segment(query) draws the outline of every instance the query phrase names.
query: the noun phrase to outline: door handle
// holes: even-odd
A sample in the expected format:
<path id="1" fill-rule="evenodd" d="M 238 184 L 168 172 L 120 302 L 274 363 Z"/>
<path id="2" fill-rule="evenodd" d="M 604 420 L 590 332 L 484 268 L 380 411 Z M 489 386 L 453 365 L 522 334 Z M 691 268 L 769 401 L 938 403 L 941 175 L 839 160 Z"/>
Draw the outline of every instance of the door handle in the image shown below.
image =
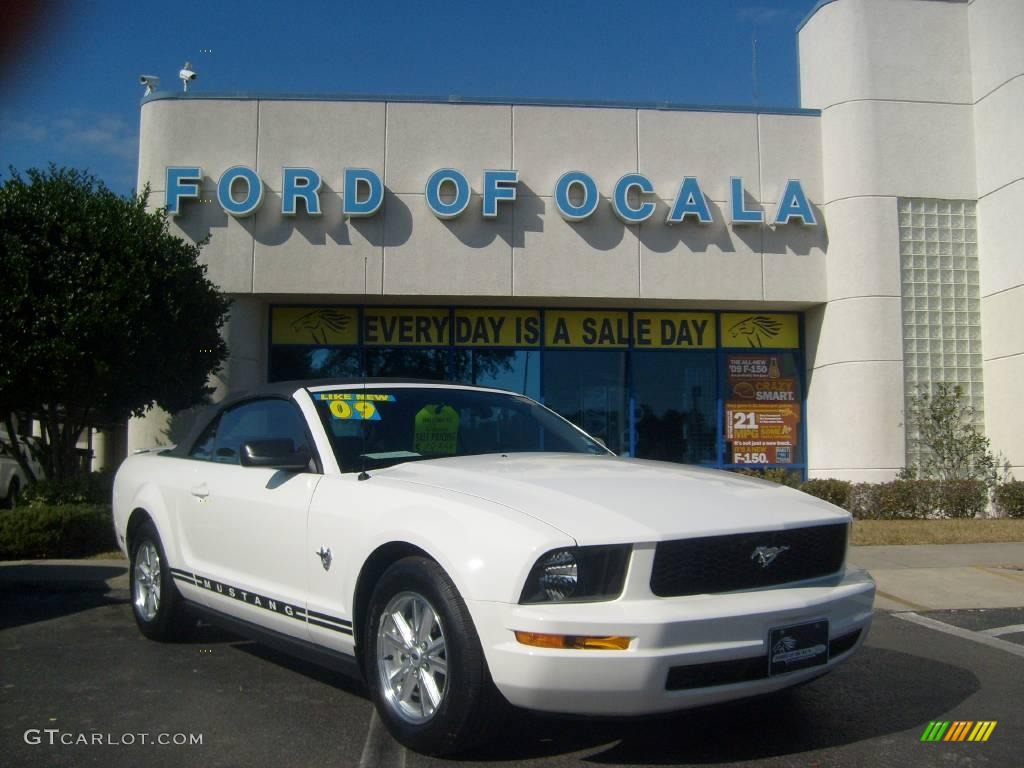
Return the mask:
<path id="1" fill-rule="evenodd" d="M 202 484 L 195 486 L 190 489 L 190 493 L 195 497 L 202 499 L 209 497 L 209 491 L 207 486 L 204 482 Z"/>

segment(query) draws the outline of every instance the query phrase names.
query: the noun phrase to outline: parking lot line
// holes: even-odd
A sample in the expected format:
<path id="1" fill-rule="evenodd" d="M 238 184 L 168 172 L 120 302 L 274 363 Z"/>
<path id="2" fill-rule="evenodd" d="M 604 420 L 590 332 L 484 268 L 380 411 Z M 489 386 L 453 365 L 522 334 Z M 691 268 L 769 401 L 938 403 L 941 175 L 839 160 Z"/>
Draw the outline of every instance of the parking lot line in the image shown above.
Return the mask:
<path id="1" fill-rule="evenodd" d="M 1018 633 L 1024 633 L 1024 624 L 1017 624 L 1011 625 L 980 630 L 981 633 L 992 637 L 997 637 L 1002 635 Z"/>
<path id="2" fill-rule="evenodd" d="M 904 620 L 942 632 L 1006 651 L 1024 658 L 1024 647 L 989 635 L 955 626 L 912 612 L 897 612 L 890 615 Z"/>
<path id="3" fill-rule="evenodd" d="M 406 749 L 396 742 L 383 725 L 376 712 L 374 710 L 367 732 L 367 736 L 359 764 L 359 768 L 404 768 L 406 761 Z"/>

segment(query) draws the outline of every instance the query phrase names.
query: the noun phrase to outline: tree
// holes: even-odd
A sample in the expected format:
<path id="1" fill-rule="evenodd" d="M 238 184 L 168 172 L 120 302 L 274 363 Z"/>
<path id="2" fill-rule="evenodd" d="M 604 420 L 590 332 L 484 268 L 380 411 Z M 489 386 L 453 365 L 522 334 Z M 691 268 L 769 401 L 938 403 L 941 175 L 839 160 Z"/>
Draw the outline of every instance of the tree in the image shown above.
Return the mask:
<path id="1" fill-rule="evenodd" d="M 155 403 L 172 412 L 204 401 L 211 391 L 206 382 L 228 355 L 220 334 L 230 303 L 205 276 L 206 267 L 197 262 L 201 247 L 170 234 L 164 211 L 146 212 L 148 188 L 138 196 L 120 197 L 87 172 L 51 166 L 46 170 L 29 170 L 23 179 L 14 168 L 0 188 L 0 358 L 0 415 L 4 419 L 9 447 L 29 477 L 34 477 L 25 452 L 35 451 L 48 477 L 63 480 L 77 473 L 76 443 L 82 431 L 93 424 L 122 423 L 129 415 L 140 416 Z M 14 418 L 38 419 L 43 436 L 36 446 L 17 439 Z"/>
<path id="2" fill-rule="evenodd" d="M 976 410 L 966 399 L 960 386 L 947 383 L 937 383 L 931 393 L 921 388 L 911 397 L 907 407 L 908 443 L 916 459 L 909 464 L 904 475 L 924 479 L 955 480 L 981 480 L 991 487 L 999 480 L 1002 467 L 990 447 L 990 442 L 976 422 Z"/>

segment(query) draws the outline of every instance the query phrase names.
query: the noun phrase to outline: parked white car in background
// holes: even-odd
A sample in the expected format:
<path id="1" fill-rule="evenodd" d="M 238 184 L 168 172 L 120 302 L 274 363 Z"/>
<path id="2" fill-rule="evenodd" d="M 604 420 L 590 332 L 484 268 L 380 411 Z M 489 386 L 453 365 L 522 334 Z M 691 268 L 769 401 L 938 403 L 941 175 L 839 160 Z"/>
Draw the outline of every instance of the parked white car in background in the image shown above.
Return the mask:
<path id="1" fill-rule="evenodd" d="M 10 508 L 17 505 L 20 494 L 28 486 L 28 479 L 24 471 L 18 463 L 7 451 L 7 441 L 0 438 L 0 506 Z M 28 460 L 37 480 L 43 477 L 42 467 L 31 455 Z"/>
<path id="2" fill-rule="evenodd" d="M 578 428 L 526 397 L 495 390 L 403 381 L 281 383 L 227 400 L 199 421 L 191 436 L 173 450 L 132 456 L 120 467 L 113 490 L 116 537 L 130 558 L 134 615 L 143 634 L 163 640 L 180 628 L 186 607 L 275 645 L 362 674 L 384 723 L 400 742 L 418 751 L 437 754 L 462 750 L 488 737 L 506 703 L 533 710 L 588 715 L 637 715 L 681 709 L 777 691 L 820 676 L 846 659 L 863 642 L 872 618 L 874 584 L 866 573 L 845 566 L 850 515 L 799 491 L 723 472 L 616 457 Z"/>

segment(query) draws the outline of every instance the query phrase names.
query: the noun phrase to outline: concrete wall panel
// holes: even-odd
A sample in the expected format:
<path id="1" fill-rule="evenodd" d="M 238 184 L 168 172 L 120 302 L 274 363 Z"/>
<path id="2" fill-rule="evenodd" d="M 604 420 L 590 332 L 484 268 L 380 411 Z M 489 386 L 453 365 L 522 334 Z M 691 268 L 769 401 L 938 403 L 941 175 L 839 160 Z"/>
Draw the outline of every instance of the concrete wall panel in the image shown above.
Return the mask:
<path id="1" fill-rule="evenodd" d="M 800 59 L 801 103 L 803 107 L 824 108 L 847 101 L 867 99 L 909 100 L 969 104 L 972 100 L 966 5 L 952 2 L 921 2 L 917 0 L 838 0 L 819 8 L 799 33 Z"/>
<path id="2" fill-rule="evenodd" d="M 901 296 L 898 217 L 896 199 L 891 197 L 859 197 L 839 200 L 825 206 L 825 218 L 828 224 L 827 275 L 828 300 L 864 296 Z"/>
<path id="3" fill-rule="evenodd" d="M 968 7 L 970 46 L 970 61 L 973 84 L 974 101 L 978 101 L 1012 78 L 1024 74 L 1024 47 L 1021 43 L 1021 32 L 1024 28 L 1024 4 L 1018 0 L 974 0 Z"/>
<path id="4" fill-rule="evenodd" d="M 257 101 L 223 100 L 192 101 L 167 99 L 147 102 L 141 108 L 140 138 L 139 189 L 148 179 L 153 190 L 163 192 L 166 187 L 166 166 L 201 166 L 204 175 L 216 182 L 227 168 L 240 164 L 255 169 L 257 157 Z M 157 201 L 160 206 L 164 205 L 164 195 L 160 194 Z"/>
<path id="5" fill-rule="evenodd" d="M 546 297 L 599 297 L 636 298 L 639 294 L 639 244 L 636 224 L 627 226 L 614 215 L 607 201 L 603 200 L 592 217 L 580 222 L 566 222 L 558 214 L 550 198 L 526 197 L 517 202 L 514 220 L 514 276 L 513 293 L 517 296 Z"/>
<path id="6" fill-rule="evenodd" d="M 743 177 L 747 195 L 757 201 L 760 193 L 760 172 L 758 158 L 757 115 L 749 114 L 639 110 L 638 116 L 639 133 L 638 142 L 639 169 L 651 179 L 659 196 L 669 201 L 673 201 L 685 176 L 697 176 L 708 199 L 722 203 L 730 201 L 730 177 Z"/>
<path id="7" fill-rule="evenodd" d="M 976 141 L 977 187 L 979 196 L 986 195 L 1024 177 L 1024 77 L 1010 81 L 977 104 L 974 110 Z M 1024 43 L 1019 43 L 1020 47 L 1024 48 Z"/>
<path id="8" fill-rule="evenodd" d="M 475 195 L 470 204 L 470 210 L 457 219 L 440 221 L 429 209 L 423 195 L 394 195 L 385 203 L 391 207 L 384 226 L 384 293 L 401 295 L 510 295 L 512 291 L 512 212 L 506 209 L 495 220 L 484 220 L 478 215 L 480 200 Z"/>
<path id="9" fill-rule="evenodd" d="M 325 192 L 343 193 L 343 172 L 346 167 L 363 167 L 372 169 L 383 177 L 385 154 L 385 104 L 379 102 L 281 101 L 261 101 L 259 108 L 259 134 L 258 171 L 269 189 L 281 191 L 281 169 L 286 166 L 312 167 L 321 174 Z"/>
<path id="10" fill-rule="evenodd" d="M 424 194 L 425 185 L 431 173 L 441 168 L 449 167 L 457 169 L 466 175 L 473 190 L 480 193 L 484 169 L 512 169 L 511 132 L 511 106 L 499 105 L 388 103 L 387 108 L 387 148 L 385 184 L 393 194 Z"/>
<path id="11" fill-rule="evenodd" d="M 576 170 L 585 172 L 593 177 L 602 196 L 610 196 L 617 180 L 624 174 L 637 171 L 637 112 L 631 109 L 616 109 L 514 106 L 513 111 L 513 129 L 514 167 L 520 171 L 520 195 L 553 197 L 556 181 L 565 171 Z"/>
<path id="12" fill-rule="evenodd" d="M 975 167 L 973 154 L 974 136 L 972 107 L 961 105 L 860 101 L 845 103 L 826 110 L 822 116 L 822 152 L 826 202 L 849 197 L 874 195 L 974 199 L 976 195 Z"/>

